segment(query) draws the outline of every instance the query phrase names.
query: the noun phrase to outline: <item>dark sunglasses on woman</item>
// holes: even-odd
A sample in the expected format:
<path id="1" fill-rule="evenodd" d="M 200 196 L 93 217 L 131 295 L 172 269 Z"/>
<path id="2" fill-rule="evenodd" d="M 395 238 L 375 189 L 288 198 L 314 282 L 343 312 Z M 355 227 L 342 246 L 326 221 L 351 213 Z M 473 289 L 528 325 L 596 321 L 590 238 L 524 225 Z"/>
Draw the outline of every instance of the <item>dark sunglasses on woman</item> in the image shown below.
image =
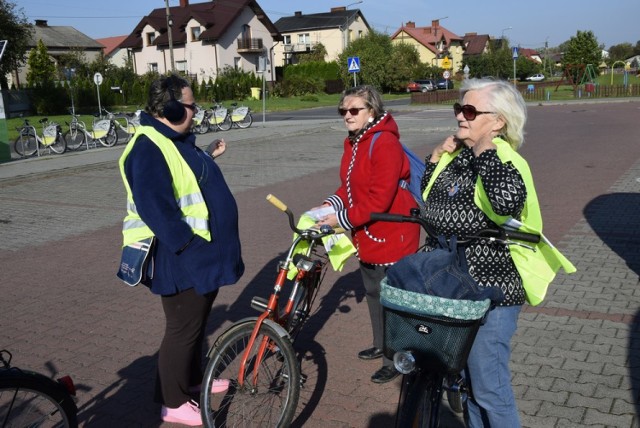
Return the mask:
<path id="1" fill-rule="evenodd" d="M 486 114 L 494 114 L 497 112 L 483 111 L 479 111 L 472 105 L 467 104 L 462 106 L 460 103 L 455 103 L 453 106 L 455 117 L 462 113 L 464 118 L 468 121 L 472 121 L 476 119 L 477 115 Z"/>

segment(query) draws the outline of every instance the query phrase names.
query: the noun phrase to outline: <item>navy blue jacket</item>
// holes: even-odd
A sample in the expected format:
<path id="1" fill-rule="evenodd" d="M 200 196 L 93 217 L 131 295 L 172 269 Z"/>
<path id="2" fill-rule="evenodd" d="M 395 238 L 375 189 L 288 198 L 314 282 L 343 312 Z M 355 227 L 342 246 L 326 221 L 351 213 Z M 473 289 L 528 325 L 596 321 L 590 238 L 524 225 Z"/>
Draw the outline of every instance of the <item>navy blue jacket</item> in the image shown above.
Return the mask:
<path id="1" fill-rule="evenodd" d="M 200 295 L 216 290 L 222 286 L 236 283 L 244 272 L 239 235 L 237 204 L 219 168 L 211 157 L 195 145 L 195 135 L 178 133 L 146 113 L 141 113 L 141 124 L 151 126 L 172 140 L 195 175 L 209 211 L 209 225 L 212 238 L 211 243 L 194 234 L 189 226 L 181 220 L 181 214 L 174 196 L 171 174 L 161 151 L 147 136 L 140 135 L 124 163 L 125 172 L 139 215 L 157 237 L 154 253 L 155 269 L 154 276 L 149 285 L 153 294 L 170 295 L 192 288 Z"/>

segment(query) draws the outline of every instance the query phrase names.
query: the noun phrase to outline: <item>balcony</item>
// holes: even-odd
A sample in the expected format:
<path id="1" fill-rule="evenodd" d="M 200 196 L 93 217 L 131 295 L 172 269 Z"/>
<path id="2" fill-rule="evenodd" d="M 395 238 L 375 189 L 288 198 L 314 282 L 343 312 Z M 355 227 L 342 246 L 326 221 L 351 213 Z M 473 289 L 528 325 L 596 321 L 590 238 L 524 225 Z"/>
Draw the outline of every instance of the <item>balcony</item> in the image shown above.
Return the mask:
<path id="1" fill-rule="evenodd" d="M 284 49 L 285 53 L 300 53 L 309 52 L 314 48 L 315 44 L 309 43 L 298 43 L 294 44 L 284 45 Z"/>
<path id="2" fill-rule="evenodd" d="M 263 39 L 255 39 L 257 38 L 246 39 L 237 39 L 237 51 L 240 53 L 258 53 L 264 51 L 263 43 Z"/>

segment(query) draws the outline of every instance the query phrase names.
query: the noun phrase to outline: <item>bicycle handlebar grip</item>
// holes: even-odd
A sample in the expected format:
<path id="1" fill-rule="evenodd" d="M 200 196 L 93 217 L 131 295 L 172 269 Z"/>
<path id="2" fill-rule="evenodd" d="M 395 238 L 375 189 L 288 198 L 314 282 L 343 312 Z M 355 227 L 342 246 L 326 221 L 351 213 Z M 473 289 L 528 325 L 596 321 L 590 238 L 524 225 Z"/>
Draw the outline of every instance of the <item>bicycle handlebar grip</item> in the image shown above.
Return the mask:
<path id="1" fill-rule="evenodd" d="M 403 222 L 407 221 L 407 217 L 399 214 L 383 213 L 371 213 L 370 218 L 371 221 L 375 221 L 398 222 Z"/>
<path id="2" fill-rule="evenodd" d="M 287 206 L 281 201 L 278 198 L 271 194 L 268 194 L 266 198 L 267 200 L 277 208 L 284 212 L 288 211 L 287 210 Z"/>
<path id="3" fill-rule="evenodd" d="M 539 243 L 541 238 L 540 235 L 523 232 L 517 231 L 505 230 L 505 234 L 508 239 L 513 239 L 526 242 L 535 243 Z"/>

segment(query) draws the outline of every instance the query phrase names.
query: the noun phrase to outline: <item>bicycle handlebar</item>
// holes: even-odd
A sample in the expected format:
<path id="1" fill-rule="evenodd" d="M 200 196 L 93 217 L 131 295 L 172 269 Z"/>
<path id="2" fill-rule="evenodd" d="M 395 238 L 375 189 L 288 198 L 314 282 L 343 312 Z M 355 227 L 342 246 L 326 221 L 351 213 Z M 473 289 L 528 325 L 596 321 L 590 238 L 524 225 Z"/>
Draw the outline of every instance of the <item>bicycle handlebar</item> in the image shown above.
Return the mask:
<path id="1" fill-rule="evenodd" d="M 473 239 L 482 238 L 493 238 L 507 242 L 511 239 L 531 243 L 538 243 L 541 239 L 540 235 L 501 228 L 496 229 L 487 229 L 479 231 L 476 235 L 471 236 L 467 239 L 463 240 L 458 240 L 458 244 L 465 244 L 469 242 Z M 371 221 L 400 222 L 408 222 L 420 224 L 427 234 L 433 239 L 437 239 L 438 235 L 434 232 L 432 227 L 428 224 L 426 220 L 417 213 L 408 216 L 399 214 L 385 213 L 372 213 L 370 217 Z"/>
<path id="2" fill-rule="evenodd" d="M 296 227 L 294 220 L 294 216 L 290 209 L 280 200 L 270 193 L 266 198 L 271 204 L 285 213 L 288 217 L 290 227 L 296 234 L 309 236 L 313 239 L 321 238 L 328 235 L 344 233 L 346 230 L 342 228 L 332 228 L 329 226 L 324 225 L 319 228 L 321 229 L 313 229 L 301 230 Z M 309 231 L 314 231 L 310 236 Z"/>

